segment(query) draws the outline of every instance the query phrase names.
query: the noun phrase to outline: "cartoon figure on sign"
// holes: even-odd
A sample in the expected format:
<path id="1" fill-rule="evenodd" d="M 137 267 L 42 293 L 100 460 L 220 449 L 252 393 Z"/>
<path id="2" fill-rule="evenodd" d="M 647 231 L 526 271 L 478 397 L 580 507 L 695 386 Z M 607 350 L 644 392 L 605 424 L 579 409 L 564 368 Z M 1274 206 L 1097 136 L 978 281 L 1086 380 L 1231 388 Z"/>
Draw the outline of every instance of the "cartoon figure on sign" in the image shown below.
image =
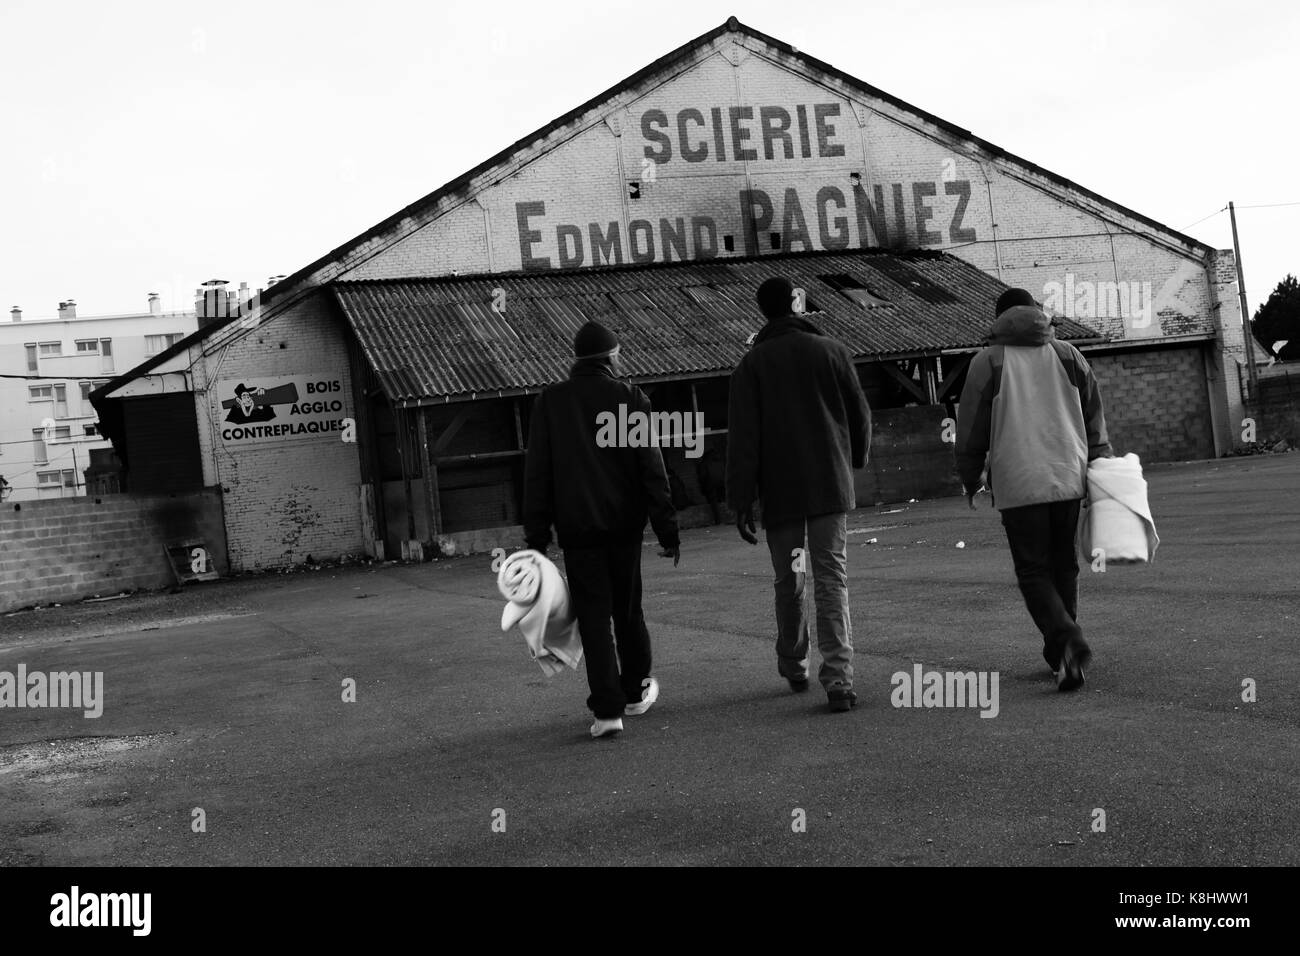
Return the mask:
<path id="1" fill-rule="evenodd" d="M 294 403 L 298 399 L 296 386 L 291 383 L 273 388 L 269 390 L 263 387 L 249 388 L 243 383 L 239 383 L 234 390 L 234 399 L 228 399 L 222 402 L 222 407 L 230 409 L 225 421 L 236 424 L 244 424 L 271 421 L 277 417 L 273 405 Z"/>

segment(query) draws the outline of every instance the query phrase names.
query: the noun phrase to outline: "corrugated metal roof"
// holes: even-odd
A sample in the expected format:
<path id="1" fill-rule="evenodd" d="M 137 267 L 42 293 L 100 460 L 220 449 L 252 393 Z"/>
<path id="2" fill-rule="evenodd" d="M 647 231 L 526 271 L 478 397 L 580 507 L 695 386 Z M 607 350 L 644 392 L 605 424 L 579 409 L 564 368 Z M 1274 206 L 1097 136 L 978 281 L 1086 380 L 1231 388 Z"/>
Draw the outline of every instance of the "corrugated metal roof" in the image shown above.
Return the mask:
<path id="1" fill-rule="evenodd" d="M 406 404 L 448 400 L 477 394 L 537 389 L 565 379 L 572 364 L 572 340 L 587 320 L 602 322 L 620 337 L 626 374 L 641 381 L 730 372 L 745 353 L 747 337 L 764 325 L 753 295 L 765 278 L 782 275 L 807 291 L 809 320 L 847 345 L 858 359 L 878 359 L 982 346 L 989 332 L 994 301 L 1006 286 L 966 261 L 941 253 L 869 252 L 791 255 L 709 262 L 555 272 L 334 282 L 332 288 L 384 390 L 393 401 Z M 1098 333 L 1067 319 L 1058 319 L 1057 336 L 1067 340 L 1098 340 Z M 870 307 L 862 303 L 881 299 L 887 304 Z M 862 297 L 855 284 L 871 293 Z"/>

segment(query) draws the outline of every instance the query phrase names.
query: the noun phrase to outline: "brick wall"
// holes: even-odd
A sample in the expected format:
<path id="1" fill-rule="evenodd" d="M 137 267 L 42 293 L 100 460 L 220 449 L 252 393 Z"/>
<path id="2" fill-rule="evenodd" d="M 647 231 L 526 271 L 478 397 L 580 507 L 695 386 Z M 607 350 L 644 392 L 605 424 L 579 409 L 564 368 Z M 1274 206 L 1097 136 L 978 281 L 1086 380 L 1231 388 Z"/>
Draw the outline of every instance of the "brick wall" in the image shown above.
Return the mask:
<path id="1" fill-rule="evenodd" d="M 224 414 L 216 384 L 232 377 L 251 380 L 316 373 L 342 381 L 341 400 L 346 404 L 344 415 L 356 418 L 343 323 L 328 292 L 321 290 L 207 356 L 195 366 L 196 407 L 206 483 L 224 487 L 226 526 L 231 567 L 235 570 L 302 564 L 308 556 L 320 561 L 365 550 L 360 503 L 359 444 L 342 442 L 340 433 L 298 436 L 290 440 L 232 449 L 222 443 L 218 433 Z"/>
<path id="2" fill-rule="evenodd" d="M 1117 455 L 1136 452 L 1144 463 L 1196 460 L 1216 457 L 1209 394 L 1206 386 L 1204 354 L 1202 346 L 1184 346 L 1149 350 L 1086 354 L 1102 391 L 1110 440 Z"/>
<path id="3" fill-rule="evenodd" d="M 1279 368 L 1260 375 L 1258 399 L 1249 406 L 1249 410 L 1256 419 L 1256 442 L 1270 446 L 1281 440 L 1285 440 L 1293 447 L 1300 445 L 1300 369 Z"/>
<path id="4" fill-rule="evenodd" d="M 222 516 L 222 497 L 214 488 L 175 496 L 119 495 L 5 503 L 0 507 L 0 611 L 47 603 L 63 603 L 98 594 L 110 594 L 132 589 L 165 587 L 176 581 L 165 553 L 166 545 L 200 539 L 206 546 L 214 567 L 220 574 L 228 571 Z"/>

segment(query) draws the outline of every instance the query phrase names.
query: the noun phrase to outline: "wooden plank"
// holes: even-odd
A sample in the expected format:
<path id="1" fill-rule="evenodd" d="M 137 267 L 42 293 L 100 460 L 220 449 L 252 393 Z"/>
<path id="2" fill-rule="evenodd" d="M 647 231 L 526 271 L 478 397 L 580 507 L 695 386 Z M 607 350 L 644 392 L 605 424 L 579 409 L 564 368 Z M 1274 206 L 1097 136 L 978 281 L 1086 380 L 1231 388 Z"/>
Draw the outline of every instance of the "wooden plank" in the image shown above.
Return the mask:
<path id="1" fill-rule="evenodd" d="M 927 398 L 927 404 L 934 405 L 938 403 L 937 392 L 937 360 L 932 358 L 919 360 L 922 372 L 922 376 Z"/>
<path id="2" fill-rule="evenodd" d="M 444 465 L 451 465 L 460 463 L 510 458 L 521 456 L 525 454 L 525 449 L 515 449 L 502 451 L 464 454 L 453 456 L 447 456 L 437 459 L 437 464 Z"/>
<path id="3" fill-rule="evenodd" d="M 432 514 L 433 518 L 432 535 L 441 535 L 443 527 L 441 509 L 441 502 L 438 467 L 434 461 L 430 460 L 428 465 L 429 474 L 426 480 L 427 485 L 432 487 Z"/>
<path id="4" fill-rule="evenodd" d="M 966 369 L 976 353 L 972 353 L 964 356 L 957 357 L 957 361 L 953 363 L 951 368 L 946 372 L 938 387 L 937 401 L 941 402 L 946 400 L 950 391 L 955 383 Z M 944 356 L 946 367 L 950 359 L 954 357 Z"/>
<path id="5" fill-rule="evenodd" d="M 411 460 L 412 454 L 409 416 L 404 408 L 396 416 L 398 447 L 402 470 L 403 492 L 407 518 L 407 541 L 414 540 L 416 535 L 411 478 Z"/>
<path id="6" fill-rule="evenodd" d="M 898 368 L 896 364 L 889 361 L 875 363 L 914 396 L 920 404 L 929 404 L 927 395 L 920 385 Z"/>
<path id="7" fill-rule="evenodd" d="M 436 467 L 428 442 L 428 419 L 431 412 L 428 408 L 417 409 L 417 426 L 421 471 L 423 478 L 426 526 L 429 530 L 431 542 L 434 535 L 439 533 L 440 518 L 439 514 Z"/>
<path id="8" fill-rule="evenodd" d="M 430 460 L 435 460 L 440 457 L 441 452 L 447 447 L 468 419 L 468 407 L 463 409 L 457 414 L 438 438 L 428 456 Z"/>
<path id="9" fill-rule="evenodd" d="M 164 549 L 178 584 L 183 584 L 193 581 L 207 581 L 216 580 L 220 577 L 214 567 L 209 549 L 203 541 L 198 539 L 164 545 Z"/>

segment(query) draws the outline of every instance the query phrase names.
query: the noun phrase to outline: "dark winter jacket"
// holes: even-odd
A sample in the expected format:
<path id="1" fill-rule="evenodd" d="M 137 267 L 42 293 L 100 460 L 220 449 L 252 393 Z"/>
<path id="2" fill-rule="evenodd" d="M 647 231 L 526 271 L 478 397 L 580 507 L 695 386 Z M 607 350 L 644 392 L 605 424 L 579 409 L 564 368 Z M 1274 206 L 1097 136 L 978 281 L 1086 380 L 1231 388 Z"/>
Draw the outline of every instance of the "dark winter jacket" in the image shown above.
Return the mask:
<path id="1" fill-rule="evenodd" d="M 1074 346 L 1056 339 L 1048 316 L 1035 306 L 1016 306 L 1001 314 L 994 324 L 991 345 L 972 358 L 960 401 L 956 454 L 959 476 L 968 495 L 977 490 L 987 459 L 989 488 L 999 509 L 1081 498 L 1086 492 L 1087 461 L 1111 455 L 1101 395 L 1090 365 Z"/>
<path id="2" fill-rule="evenodd" d="M 598 447 L 596 439 L 599 413 L 612 412 L 617 418 L 620 404 L 632 411 L 652 412 L 649 399 L 640 389 L 617 380 L 604 362 L 580 361 L 574 366 L 568 381 L 545 389 L 533 407 L 526 458 L 523 510 L 525 536 L 528 546 L 544 553 L 551 540 L 551 525 L 556 527 L 560 548 L 586 548 L 641 540 L 648 516 L 661 546 L 679 547 L 678 531 L 662 454 L 658 447 Z"/>
<path id="3" fill-rule="evenodd" d="M 730 384 L 726 479 L 728 504 L 737 513 L 761 499 L 763 521 L 767 525 L 814 515 L 849 511 L 856 507 L 852 471 L 865 465 L 870 443 L 871 414 L 846 346 L 824 335 L 805 319 L 791 317 L 769 321 L 732 374 Z"/>

